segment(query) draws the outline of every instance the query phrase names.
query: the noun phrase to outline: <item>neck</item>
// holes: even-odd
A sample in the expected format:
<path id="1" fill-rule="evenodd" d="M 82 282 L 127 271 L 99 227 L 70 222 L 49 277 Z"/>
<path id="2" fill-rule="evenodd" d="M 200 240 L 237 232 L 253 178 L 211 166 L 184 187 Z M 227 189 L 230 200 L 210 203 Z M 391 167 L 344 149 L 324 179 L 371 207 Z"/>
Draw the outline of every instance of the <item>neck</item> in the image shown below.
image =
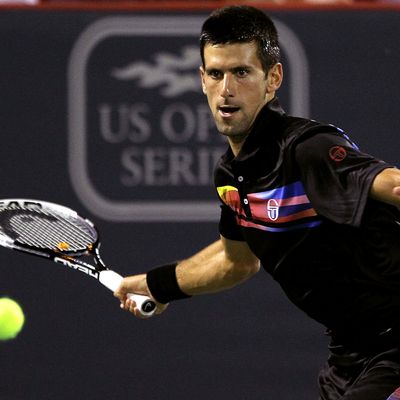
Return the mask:
<path id="1" fill-rule="evenodd" d="M 230 147 L 235 157 L 238 155 L 246 139 L 247 135 L 239 135 L 237 136 L 228 138 Z"/>

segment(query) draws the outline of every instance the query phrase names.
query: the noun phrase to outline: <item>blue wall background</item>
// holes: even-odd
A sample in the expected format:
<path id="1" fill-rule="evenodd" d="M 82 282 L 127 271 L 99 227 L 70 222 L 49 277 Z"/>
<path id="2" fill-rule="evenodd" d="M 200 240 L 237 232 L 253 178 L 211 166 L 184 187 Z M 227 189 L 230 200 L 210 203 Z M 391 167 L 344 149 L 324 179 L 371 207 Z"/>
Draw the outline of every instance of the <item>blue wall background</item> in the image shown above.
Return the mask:
<path id="1" fill-rule="evenodd" d="M 188 256 L 217 238 L 217 212 L 213 213 L 214 191 L 204 177 L 214 154 L 224 146 L 204 112 L 205 100 L 198 89 L 190 89 L 190 79 L 197 75 L 189 50 L 197 46 L 198 23 L 206 17 L 207 12 L 132 12 L 0 10 L 0 174 L 1 178 L 0 197 L 39 198 L 68 205 L 94 221 L 101 231 L 103 242 L 102 253 L 106 262 L 123 274 L 139 273 L 160 263 Z M 228 292 L 174 303 L 164 315 L 142 322 L 119 310 L 118 300 L 96 282 L 59 265 L 0 249 L 0 295 L 16 298 L 26 310 L 26 327 L 15 341 L 0 343 L 0 398 L 9 399 L 192 399 L 264 400 L 269 399 L 307 400 L 317 398 L 316 375 L 325 358 L 327 341 L 322 327 L 310 320 L 287 301 L 274 281 L 263 272 L 247 283 Z M 270 12 L 282 30 L 287 81 L 279 96 L 286 109 L 341 126 L 362 149 L 396 164 L 398 159 L 400 64 L 400 11 L 277 11 Z M 145 88 L 142 74 L 116 79 L 115 70 L 141 64 L 154 73 L 158 69 L 189 78 L 188 88 L 168 98 L 162 90 L 175 87 L 176 79 Z M 99 111 L 108 112 L 109 136 L 106 141 Z M 176 210 L 185 205 L 193 208 L 182 220 Z M 170 70 L 162 63 L 162 54 L 171 62 Z M 188 165 L 189 174 L 185 175 L 179 166 Z M 204 207 L 203 211 L 196 209 L 196 198 Z M 141 210 L 143 204 L 153 204 L 153 208 Z M 151 36 L 153 24 L 161 29 Z M 298 57 L 290 60 L 290 48 Z"/>

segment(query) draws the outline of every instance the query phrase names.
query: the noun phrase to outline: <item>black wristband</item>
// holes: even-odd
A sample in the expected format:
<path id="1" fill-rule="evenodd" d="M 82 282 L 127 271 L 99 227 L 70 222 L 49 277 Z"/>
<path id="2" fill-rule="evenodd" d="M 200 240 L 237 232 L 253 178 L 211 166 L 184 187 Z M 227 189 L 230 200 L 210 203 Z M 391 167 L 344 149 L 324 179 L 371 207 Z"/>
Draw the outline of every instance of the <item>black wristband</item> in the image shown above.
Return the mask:
<path id="1" fill-rule="evenodd" d="M 176 276 L 176 272 L 177 262 L 173 263 L 169 264 L 158 267 L 147 272 L 146 278 L 148 287 L 152 295 L 157 302 L 164 304 L 169 303 L 170 301 L 182 299 L 192 297 L 182 292 L 178 284 Z"/>

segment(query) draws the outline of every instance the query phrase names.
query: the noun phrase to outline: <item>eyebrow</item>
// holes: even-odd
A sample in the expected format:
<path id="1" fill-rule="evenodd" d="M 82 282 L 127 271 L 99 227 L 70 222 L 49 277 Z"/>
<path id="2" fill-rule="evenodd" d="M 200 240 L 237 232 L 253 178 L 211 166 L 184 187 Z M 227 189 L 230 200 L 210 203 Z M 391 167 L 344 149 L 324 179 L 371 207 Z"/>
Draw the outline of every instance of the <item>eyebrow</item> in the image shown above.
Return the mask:
<path id="1" fill-rule="evenodd" d="M 253 68 L 251 66 L 245 65 L 239 65 L 241 66 L 236 66 L 228 69 L 228 71 L 235 73 L 241 70 L 245 70 L 249 71 Z M 209 74 L 210 73 L 214 71 L 219 71 L 217 72 L 223 71 L 223 69 L 215 67 L 210 67 L 205 69 L 205 72 Z"/>

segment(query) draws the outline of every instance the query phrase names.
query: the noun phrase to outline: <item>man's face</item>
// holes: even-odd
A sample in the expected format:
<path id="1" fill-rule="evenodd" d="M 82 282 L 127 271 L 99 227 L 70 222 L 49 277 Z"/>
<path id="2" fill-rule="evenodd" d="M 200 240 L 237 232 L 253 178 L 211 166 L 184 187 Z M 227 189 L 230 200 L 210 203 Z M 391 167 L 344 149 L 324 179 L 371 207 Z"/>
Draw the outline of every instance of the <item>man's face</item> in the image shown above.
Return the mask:
<path id="1" fill-rule="evenodd" d="M 204 66 L 200 68 L 203 91 L 207 97 L 209 106 L 213 115 L 218 131 L 233 140 L 241 141 L 249 132 L 261 108 L 274 97 L 276 87 L 271 82 L 263 69 L 257 54 L 257 45 L 253 43 L 234 43 L 232 44 L 206 45 L 204 49 Z"/>

